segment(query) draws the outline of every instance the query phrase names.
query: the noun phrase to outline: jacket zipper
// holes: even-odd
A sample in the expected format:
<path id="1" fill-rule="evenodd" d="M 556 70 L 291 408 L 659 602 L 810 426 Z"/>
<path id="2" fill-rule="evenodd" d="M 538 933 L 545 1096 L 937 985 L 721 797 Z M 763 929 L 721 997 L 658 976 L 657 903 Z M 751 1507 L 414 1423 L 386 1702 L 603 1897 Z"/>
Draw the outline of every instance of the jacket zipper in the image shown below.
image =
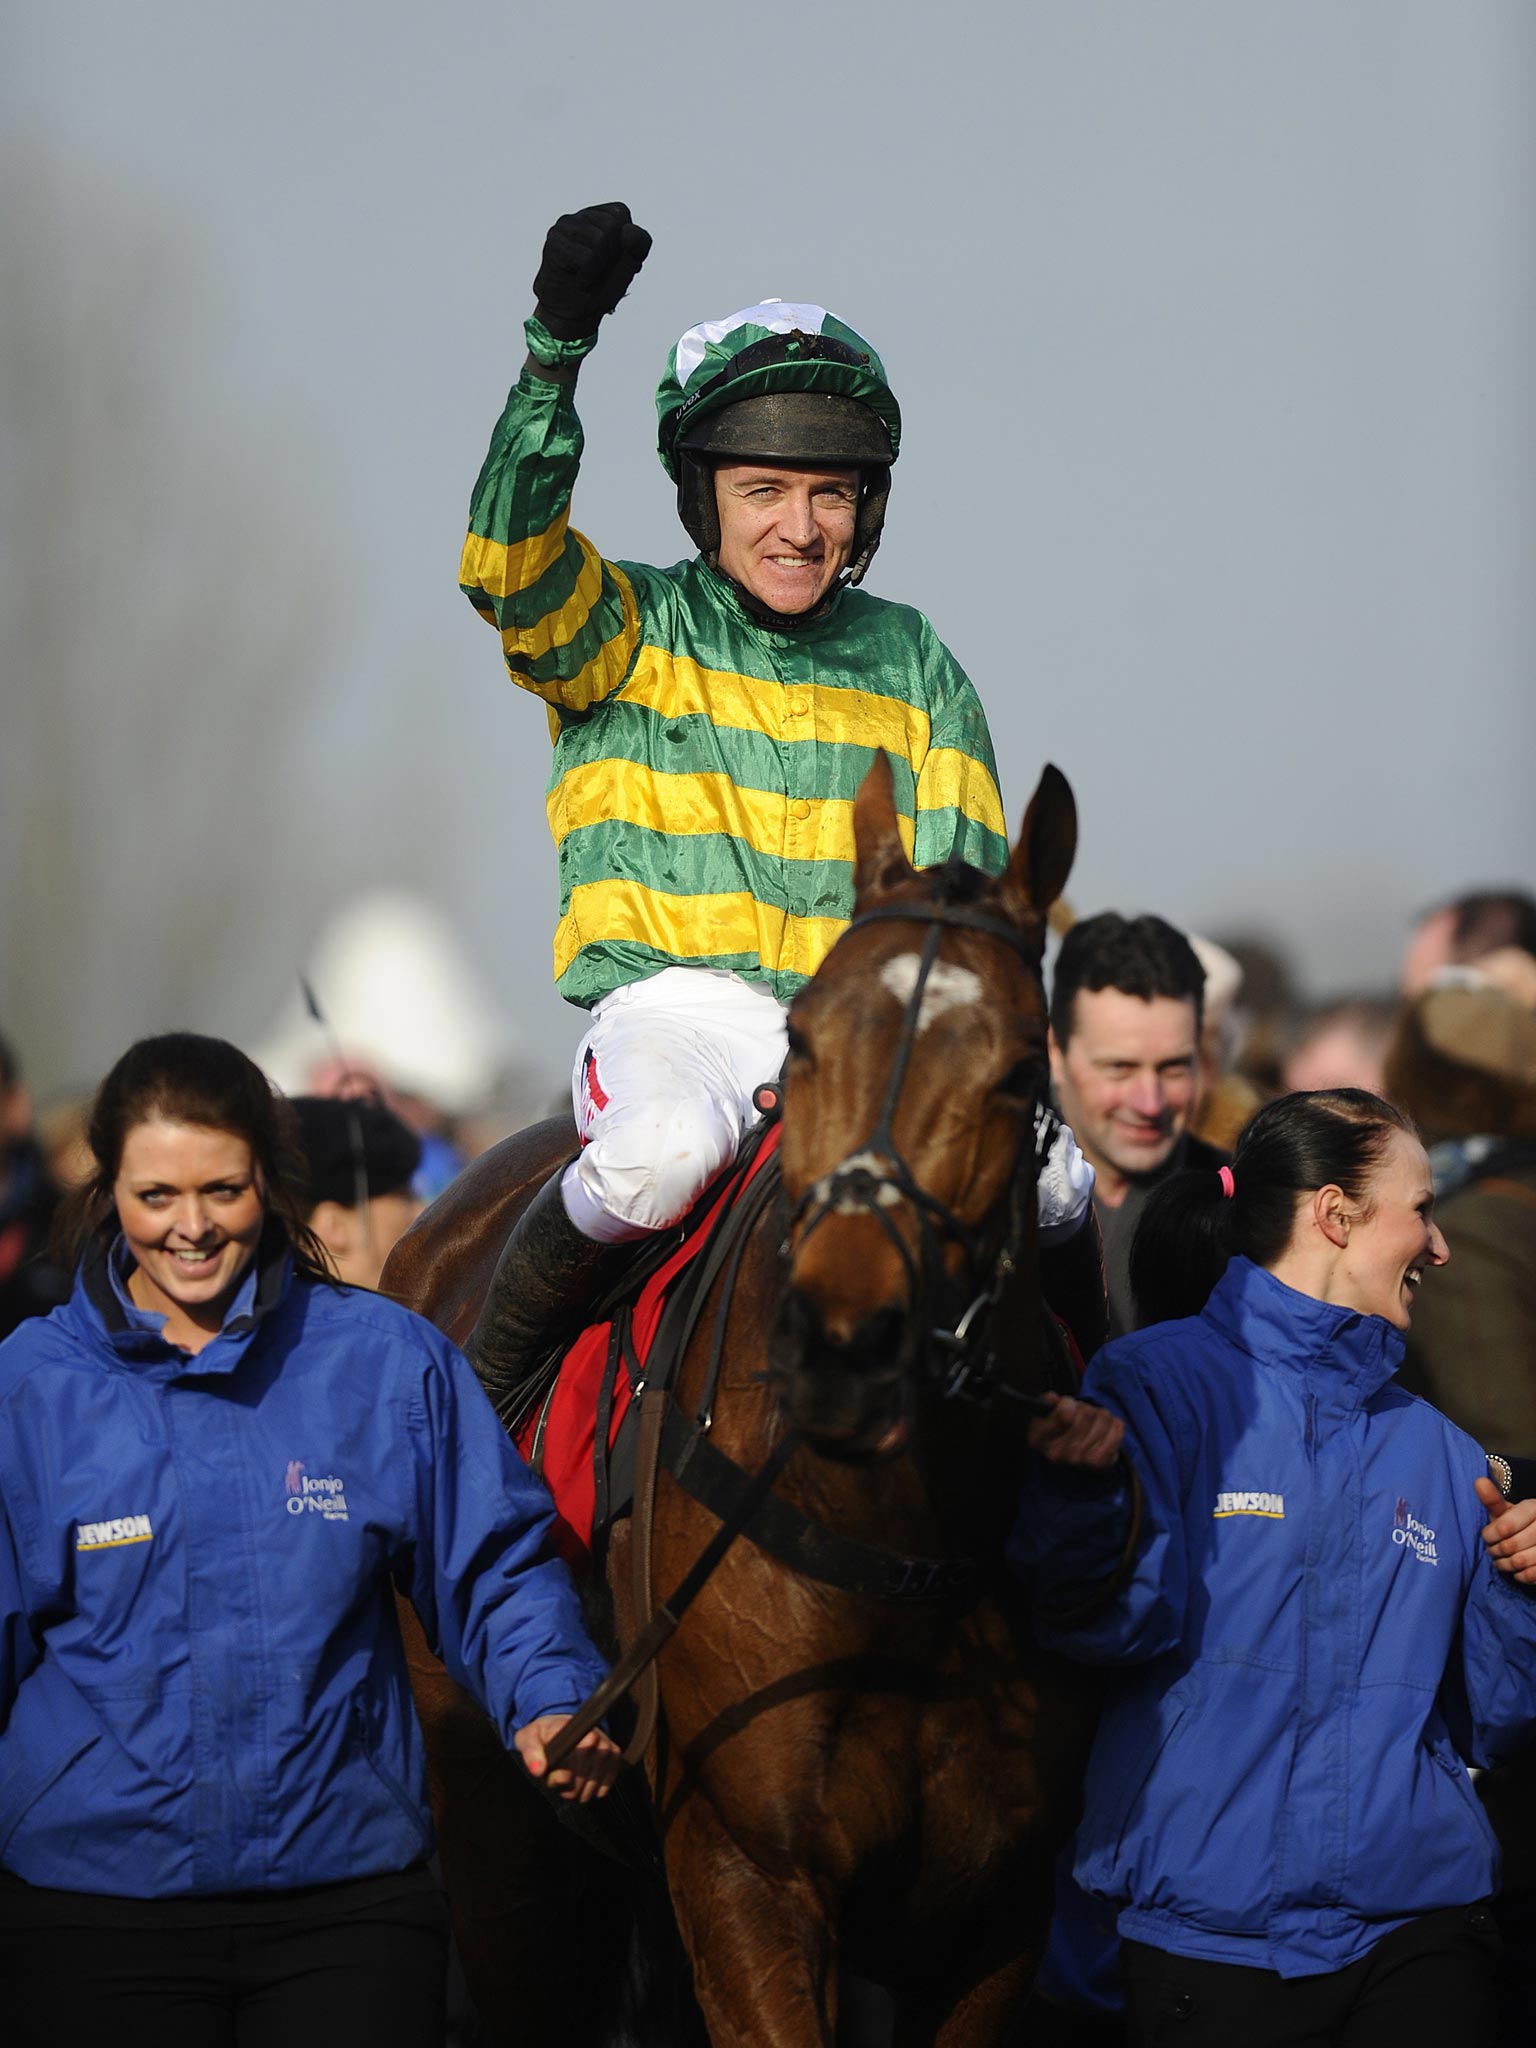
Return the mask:
<path id="1" fill-rule="evenodd" d="M 1271 1928 L 1282 1896 L 1282 1875 L 1290 1847 L 1289 1787 L 1302 1741 L 1302 1722 L 1306 1709 L 1310 1654 L 1310 1639 L 1313 1622 L 1308 1595 L 1313 1575 L 1304 1565 L 1302 1617 L 1297 1682 L 1297 1723 L 1292 1738 L 1290 1768 L 1287 1775 L 1287 1790 L 1275 1838 L 1274 1872 L 1266 1921 Z M 1304 1395 L 1304 1443 L 1308 1467 L 1308 1487 L 1306 1547 L 1309 1553 L 1314 1539 L 1314 1524 L 1317 1508 L 1315 1397 L 1309 1393 Z"/>
<path id="2" fill-rule="evenodd" d="M 384 1765 L 374 1750 L 362 1701 L 354 1696 L 352 1703 L 352 1715 L 356 1740 L 365 1762 L 383 1788 L 413 1827 L 421 1842 L 424 1853 L 430 1853 L 432 1845 L 430 1831 L 421 1813 L 405 1788 Z"/>

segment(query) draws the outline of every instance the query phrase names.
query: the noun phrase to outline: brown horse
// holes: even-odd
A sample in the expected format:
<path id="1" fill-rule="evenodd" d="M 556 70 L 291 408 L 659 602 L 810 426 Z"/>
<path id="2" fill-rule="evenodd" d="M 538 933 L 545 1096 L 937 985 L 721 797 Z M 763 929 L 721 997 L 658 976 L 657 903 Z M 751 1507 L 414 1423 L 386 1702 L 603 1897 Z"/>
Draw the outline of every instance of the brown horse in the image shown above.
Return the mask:
<path id="1" fill-rule="evenodd" d="M 855 804 L 856 906 L 852 923 L 791 1009 L 781 1148 L 782 1208 L 757 1222 L 740 1258 L 721 1362 L 706 1313 L 682 1357 L 674 1396 L 689 1415 L 708 1398 L 711 1448 L 753 1471 L 790 1428 L 800 1439 L 775 1486 L 775 1501 L 895 1568 L 885 1594 L 790 1570 L 748 1533 L 731 1548 L 659 1658 L 661 1720 L 646 1759 L 669 1885 L 715 2048 L 823 2048 L 834 2039 L 839 1962 L 890 1986 L 900 2042 L 990 2048 L 1015 2032 L 1048 1922 L 1052 1858 L 1072 1825 L 1093 1714 L 1094 1682 L 1038 1651 L 1000 1562 L 1018 1501 L 1030 1391 L 1047 1383 L 1051 1360 L 1040 1303 L 1034 1220 L 1034 1111 L 1047 1086 L 1041 962 L 1046 913 L 1064 884 L 1075 846 L 1075 812 L 1065 780 L 1046 769 L 1005 874 L 993 881 L 960 866 L 915 872 L 902 849 L 886 763 L 878 758 Z M 469 1329 L 507 1229 L 556 1149 L 549 1129 L 474 1170 L 415 1227 L 387 1276 L 394 1290 L 462 1339 Z M 653 1508 L 653 1598 L 671 1591 L 720 1524 L 663 1470 Z M 636 1633 L 627 1523 L 617 1525 L 607 1565 L 621 1645 Z"/>

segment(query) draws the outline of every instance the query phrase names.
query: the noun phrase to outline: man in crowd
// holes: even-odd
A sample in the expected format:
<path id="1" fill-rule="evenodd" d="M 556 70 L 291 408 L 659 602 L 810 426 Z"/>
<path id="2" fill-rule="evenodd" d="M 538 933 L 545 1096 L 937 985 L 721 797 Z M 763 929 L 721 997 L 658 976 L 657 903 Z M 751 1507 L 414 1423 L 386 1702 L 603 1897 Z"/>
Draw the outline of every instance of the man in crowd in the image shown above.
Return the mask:
<path id="1" fill-rule="evenodd" d="M 1187 1127 L 1197 1099 L 1205 972 L 1188 939 L 1162 918 L 1105 913 L 1075 924 L 1062 942 L 1052 984 L 1050 1057 L 1058 1106 L 1096 1174 L 1093 1202 L 1104 1244 L 1111 1337 L 1122 1334 L 1138 1324 L 1128 1276 L 1130 1246 L 1143 1205 L 1158 1181 L 1186 1167 L 1220 1167 L 1226 1155 L 1190 1136 Z"/>
<path id="2" fill-rule="evenodd" d="M 1383 1092 L 1383 1064 L 1397 1019 L 1398 1004 L 1377 997 L 1361 995 L 1343 998 L 1313 1010 L 1302 1022 L 1283 1063 L 1281 1077 L 1285 1091 L 1357 1087 L 1379 1094 Z"/>
<path id="3" fill-rule="evenodd" d="M 1052 978 L 1050 1056 L 1057 1105 L 1096 1175 L 1092 1203 L 1103 1243 L 1110 1337 L 1119 1336 L 1139 1325 L 1129 1277 L 1129 1252 L 1141 1210 L 1157 1182 L 1187 1166 L 1220 1167 L 1228 1155 L 1192 1136 L 1187 1128 L 1200 1098 L 1206 971 L 1189 940 L 1162 918 L 1106 912 L 1073 925 L 1062 941 Z M 1070 1848 L 1058 1863 L 1055 1919 L 1036 1987 L 1032 2037 L 1044 2043 L 1107 2044 L 1124 2040 L 1114 1912 L 1075 1885 Z"/>
<path id="4" fill-rule="evenodd" d="M 1400 978 L 1401 994 L 1410 998 L 1421 994 L 1445 968 L 1467 965 L 1501 949 L 1514 947 L 1529 955 L 1536 955 L 1536 899 L 1523 890 L 1511 889 L 1472 892 L 1425 912 L 1414 926 L 1404 953 Z"/>
<path id="5" fill-rule="evenodd" d="M 421 1161 L 422 1142 L 400 1117 L 377 1101 L 297 1096 L 291 1104 L 299 1123 L 306 1168 L 308 1221 L 346 1285 L 376 1290 L 388 1254 L 423 1206 L 412 1182 Z"/>

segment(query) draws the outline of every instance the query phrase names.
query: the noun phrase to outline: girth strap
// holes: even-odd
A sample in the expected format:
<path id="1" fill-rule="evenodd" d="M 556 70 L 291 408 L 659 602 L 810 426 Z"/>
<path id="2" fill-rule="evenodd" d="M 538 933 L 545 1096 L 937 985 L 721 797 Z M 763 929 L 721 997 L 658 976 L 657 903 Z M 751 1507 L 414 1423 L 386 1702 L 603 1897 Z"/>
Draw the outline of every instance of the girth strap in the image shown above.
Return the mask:
<path id="1" fill-rule="evenodd" d="M 723 1523 L 737 1522 L 751 1542 L 796 1572 L 843 1591 L 880 1598 L 907 1600 L 951 1599 L 974 1588 L 980 1577 L 976 1560 L 909 1557 L 860 1540 L 822 1524 L 777 1494 L 761 1496 L 747 1521 L 740 1523 L 741 1509 L 753 1490 L 753 1476 L 716 1448 L 704 1432 L 673 1403 L 669 1409 L 661 1435 L 661 1456 L 669 1472 L 686 1493 Z"/>
<path id="2" fill-rule="evenodd" d="M 740 1532 L 739 1526 L 727 1524 L 717 1530 L 670 1597 L 656 1609 L 597 1689 L 546 1746 L 547 1771 L 552 1772 L 563 1764 L 588 1731 L 608 1712 L 651 1664 Z M 744 1519 L 749 1520 L 758 1499 L 766 1496 L 801 1441 L 792 1428 L 783 1435 L 751 1482 L 744 1505 Z M 633 1737 L 624 1754 L 625 1761 L 638 1761 L 642 1747 Z M 662 1389 L 657 1389 L 658 1398 L 666 1398 Z"/>
<path id="3" fill-rule="evenodd" d="M 637 1627 L 649 1616 L 652 1597 L 652 1546 L 656 1485 L 659 1472 L 661 1439 L 672 1396 L 664 1385 L 650 1385 L 641 1393 L 639 1404 L 639 1438 L 636 1456 L 636 1480 L 631 1529 L 634 1618 Z M 646 1660 L 637 1673 L 632 1690 L 638 1716 L 625 1752 L 625 1761 L 638 1761 L 648 1748 L 659 1714 L 659 1679 L 653 1657 Z"/>

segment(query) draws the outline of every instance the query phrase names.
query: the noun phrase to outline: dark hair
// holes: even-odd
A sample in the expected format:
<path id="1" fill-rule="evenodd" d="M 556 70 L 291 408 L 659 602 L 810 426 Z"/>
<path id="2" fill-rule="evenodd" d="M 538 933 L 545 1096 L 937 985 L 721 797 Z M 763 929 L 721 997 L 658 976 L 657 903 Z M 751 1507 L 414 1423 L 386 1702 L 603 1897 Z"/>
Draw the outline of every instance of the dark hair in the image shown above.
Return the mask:
<path id="1" fill-rule="evenodd" d="M 1051 1027 L 1058 1045 L 1065 1049 L 1075 1024 L 1074 1005 L 1079 990 L 1095 992 L 1108 988 L 1149 1001 L 1160 996 L 1192 1002 L 1197 1033 L 1202 1020 L 1206 971 L 1186 937 L 1162 918 L 1150 914 L 1128 919 L 1115 912 L 1105 912 L 1075 924 L 1064 937 L 1055 963 L 1050 1008 Z"/>
<path id="2" fill-rule="evenodd" d="M 0 1090 L 9 1089 L 20 1080 L 20 1072 L 18 1062 L 14 1051 L 9 1042 L 4 1036 L 0 1034 Z"/>
<path id="3" fill-rule="evenodd" d="M 1524 890 L 1514 888 L 1471 892 L 1438 907 L 1438 911 L 1452 914 L 1452 956 L 1457 963 L 1466 963 L 1500 947 L 1510 944 L 1536 956 L 1536 898 Z M 1435 909 L 1424 913 L 1419 922 L 1438 913 Z"/>
<path id="4" fill-rule="evenodd" d="M 303 1154 L 304 1182 L 302 1191 L 306 1215 L 324 1201 L 355 1209 L 363 1201 L 408 1189 L 421 1164 L 421 1139 L 396 1114 L 381 1103 L 364 1099 L 298 1096 L 289 1100 Z"/>
<path id="5" fill-rule="evenodd" d="M 1417 1137 L 1413 1122 L 1390 1102 L 1361 1089 L 1289 1093 L 1259 1109 L 1240 1135 L 1230 1169 L 1234 1193 L 1228 1197 L 1219 1169 L 1180 1171 L 1154 1189 L 1137 1228 L 1130 1255 L 1130 1274 L 1140 1325 L 1199 1314 L 1232 1255 L 1243 1255 L 1262 1267 L 1273 1266 L 1291 1240 L 1298 1196 L 1336 1184 L 1352 1202 L 1368 1208 L 1368 1189 L 1375 1170 L 1396 1132 Z"/>
<path id="6" fill-rule="evenodd" d="M 158 1118 L 232 1134 L 249 1144 L 268 1222 L 282 1233 L 293 1253 L 296 1270 L 313 1279 L 334 1279 L 327 1255 L 309 1227 L 301 1194 L 305 1177 L 294 1118 L 255 1063 L 225 1040 L 180 1031 L 138 1041 L 117 1061 L 97 1090 L 85 1131 L 94 1162 L 94 1173 L 62 1205 L 55 1234 L 56 1253 L 72 1267 L 97 1240 L 109 1240 L 116 1227 L 114 1189 L 127 1136 L 136 1126 Z"/>

